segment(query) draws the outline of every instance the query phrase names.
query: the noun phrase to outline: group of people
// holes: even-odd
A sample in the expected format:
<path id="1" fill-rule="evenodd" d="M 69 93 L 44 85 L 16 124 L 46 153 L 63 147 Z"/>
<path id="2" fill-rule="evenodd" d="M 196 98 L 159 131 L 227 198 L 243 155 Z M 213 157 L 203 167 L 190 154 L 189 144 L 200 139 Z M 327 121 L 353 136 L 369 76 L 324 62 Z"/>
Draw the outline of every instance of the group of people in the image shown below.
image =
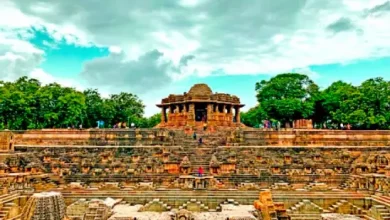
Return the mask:
<path id="1" fill-rule="evenodd" d="M 275 122 L 275 121 L 273 122 L 269 120 L 263 120 L 262 124 L 259 125 L 259 128 L 264 128 L 269 129 L 273 128 L 279 130 L 280 130 L 281 126 L 281 123 L 279 121 Z"/>
<path id="2" fill-rule="evenodd" d="M 120 122 L 118 123 L 114 125 L 113 124 L 113 129 L 124 128 L 128 128 L 126 123 L 125 122 L 121 123 L 123 122 Z M 133 123 L 131 123 L 130 126 L 130 128 L 135 128 L 135 124 Z"/>
<path id="3" fill-rule="evenodd" d="M 352 126 L 348 123 L 349 124 L 345 125 L 342 123 L 339 124 L 339 126 L 335 124 L 330 125 L 332 126 L 327 126 L 327 124 L 325 123 L 323 123 L 323 129 L 336 129 L 347 130 L 351 130 Z"/>
<path id="4" fill-rule="evenodd" d="M 69 126 L 68 129 L 75 129 L 75 126 L 73 125 L 71 126 Z M 79 126 L 80 131 L 81 130 L 82 130 L 83 127 L 81 123 Z"/>

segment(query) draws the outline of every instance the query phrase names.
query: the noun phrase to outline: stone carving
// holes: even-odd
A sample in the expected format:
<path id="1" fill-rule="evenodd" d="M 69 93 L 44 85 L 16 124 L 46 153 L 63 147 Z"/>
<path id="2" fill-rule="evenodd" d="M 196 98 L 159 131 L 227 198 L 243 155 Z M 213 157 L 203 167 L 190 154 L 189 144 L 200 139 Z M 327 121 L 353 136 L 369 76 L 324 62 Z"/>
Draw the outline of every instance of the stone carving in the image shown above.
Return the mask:
<path id="1" fill-rule="evenodd" d="M 65 204 L 64 199 L 60 193 L 56 192 L 48 192 L 44 193 L 39 193 L 32 195 L 23 209 L 21 219 L 26 220 L 62 220 L 65 215 Z"/>
<path id="2" fill-rule="evenodd" d="M 261 219 L 264 220 L 270 220 L 274 219 L 287 220 L 291 219 L 287 214 L 286 210 L 284 207 L 283 203 L 274 203 L 272 199 L 272 195 L 270 191 L 261 191 L 259 195 L 259 200 L 256 200 L 254 203 L 255 208 L 260 212 Z"/>

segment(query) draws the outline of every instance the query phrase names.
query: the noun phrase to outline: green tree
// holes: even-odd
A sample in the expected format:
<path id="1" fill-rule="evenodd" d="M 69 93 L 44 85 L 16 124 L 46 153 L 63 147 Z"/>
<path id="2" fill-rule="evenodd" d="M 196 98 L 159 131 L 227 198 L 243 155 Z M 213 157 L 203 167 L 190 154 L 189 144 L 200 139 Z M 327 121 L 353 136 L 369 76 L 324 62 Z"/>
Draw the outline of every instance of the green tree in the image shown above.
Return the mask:
<path id="1" fill-rule="evenodd" d="M 28 122 L 26 121 L 30 113 L 31 109 L 30 109 L 24 93 L 17 88 L 14 84 L 6 83 L 1 86 L 0 91 L 0 113 L 2 116 L 3 122 L 3 126 L 8 129 L 22 129 Z"/>
<path id="2" fill-rule="evenodd" d="M 83 93 L 72 90 L 69 90 L 64 93 L 58 100 L 58 107 L 60 110 L 60 119 L 61 119 L 58 123 L 59 126 L 64 127 L 68 127 L 71 125 L 83 124 L 84 120 L 86 107 L 85 102 L 85 97 Z"/>
<path id="3" fill-rule="evenodd" d="M 55 83 L 44 86 L 38 92 L 37 96 L 39 101 L 38 116 L 38 120 L 42 123 L 41 127 L 66 127 L 79 124 L 82 124 L 85 117 L 85 112 L 86 108 L 85 103 L 85 97 L 83 93 L 79 92 L 72 88 L 62 87 L 58 83 Z"/>
<path id="4" fill-rule="evenodd" d="M 390 120 L 390 83 L 379 77 L 380 78 L 369 79 L 365 81 L 359 86 L 359 90 L 362 95 L 360 98 L 361 100 L 360 105 L 360 109 L 367 113 L 367 119 L 366 123 L 368 128 L 375 129 L 388 129 Z"/>
<path id="5" fill-rule="evenodd" d="M 250 109 L 246 112 L 244 112 L 240 114 L 241 120 L 242 123 L 248 126 L 253 127 L 257 127 L 261 124 L 263 120 L 267 119 L 267 115 L 265 111 L 259 106 L 257 106 Z"/>
<path id="6" fill-rule="evenodd" d="M 333 83 L 327 88 L 315 96 L 315 112 L 313 116 L 314 121 L 321 124 L 325 122 L 330 121 L 334 123 L 340 123 L 345 122 L 345 116 L 340 115 L 345 111 L 341 110 L 343 103 L 351 99 L 352 95 L 357 93 L 358 89 L 350 84 L 340 81 L 338 81 Z"/>
<path id="7" fill-rule="evenodd" d="M 110 99 L 115 110 L 115 116 L 113 117 L 114 123 L 123 122 L 128 122 L 133 123 L 138 120 L 138 119 L 143 117 L 145 107 L 141 100 L 135 95 L 134 94 L 122 92 L 123 93 L 112 95 L 111 95 Z"/>
<path id="8" fill-rule="evenodd" d="M 86 127 L 93 127 L 97 126 L 97 121 L 102 120 L 107 118 L 104 111 L 105 110 L 104 101 L 97 90 L 90 89 L 86 89 L 83 93 L 85 97 L 86 113 L 86 119 L 84 123 Z M 105 123 L 109 123 L 112 121 L 105 121 Z"/>
<path id="9" fill-rule="evenodd" d="M 281 74 L 274 77 L 267 81 L 266 80 L 256 83 L 257 98 L 260 105 L 268 116 L 272 119 L 278 120 L 282 122 L 291 122 L 297 119 L 308 118 L 314 114 L 315 101 L 314 97 L 319 93 L 319 88 L 308 76 L 296 73 L 288 73 L 284 74 Z"/>
<path id="10" fill-rule="evenodd" d="M 155 114 L 148 118 L 148 127 L 151 128 L 155 127 L 157 125 L 161 122 L 161 113 L 156 113 L 158 114 Z"/>

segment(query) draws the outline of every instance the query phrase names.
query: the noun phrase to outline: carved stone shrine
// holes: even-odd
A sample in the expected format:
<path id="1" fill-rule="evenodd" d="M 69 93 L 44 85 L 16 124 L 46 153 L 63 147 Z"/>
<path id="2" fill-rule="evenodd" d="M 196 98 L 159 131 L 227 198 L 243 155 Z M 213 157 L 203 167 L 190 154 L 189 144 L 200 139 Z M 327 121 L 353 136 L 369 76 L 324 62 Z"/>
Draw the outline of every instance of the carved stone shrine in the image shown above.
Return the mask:
<path id="1" fill-rule="evenodd" d="M 181 95 L 170 95 L 166 98 L 162 99 L 161 104 L 156 105 L 161 109 L 161 123 L 156 127 L 163 128 L 169 128 L 200 127 L 204 126 L 205 124 L 210 128 L 214 128 L 215 126 L 232 127 L 241 127 L 244 125 L 240 123 L 240 110 L 244 105 L 240 103 L 240 99 L 236 96 L 222 93 L 213 93 L 207 84 L 196 84 L 188 91 Z"/>

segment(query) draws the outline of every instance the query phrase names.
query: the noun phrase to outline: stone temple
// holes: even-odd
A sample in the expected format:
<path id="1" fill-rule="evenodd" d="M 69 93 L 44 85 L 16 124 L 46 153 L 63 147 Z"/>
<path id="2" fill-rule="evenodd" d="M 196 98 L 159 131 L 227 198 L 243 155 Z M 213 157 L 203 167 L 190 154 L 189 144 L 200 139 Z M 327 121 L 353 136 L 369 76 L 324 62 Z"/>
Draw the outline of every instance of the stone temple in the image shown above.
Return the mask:
<path id="1" fill-rule="evenodd" d="M 248 128 L 240 124 L 239 113 L 242 105 L 237 97 L 212 92 L 208 86 L 201 84 L 192 87 L 189 92 L 178 96 L 171 95 L 158 105 L 165 114 L 161 124 L 152 129 L 50 129 L 0 132 L 0 219 L 24 220 L 29 219 L 47 220 L 68 219 L 77 220 L 181 219 L 260 219 L 264 220 L 287 219 L 307 220 L 312 219 L 390 219 L 390 131 L 372 130 L 315 130 L 301 125 L 297 128 L 278 130 Z M 188 131 L 195 131 L 204 143 L 199 144 Z M 202 127 L 207 122 L 207 128 Z M 200 167 L 203 172 L 199 175 Z"/>
<path id="2" fill-rule="evenodd" d="M 186 94 L 186 92 L 182 95 L 170 95 L 166 98 L 162 99 L 161 104 L 156 105 L 161 109 L 161 123 L 156 127 L 167 128 L 202 127 L 206 123 L 209 129 L 213 129 L 217 126 L 222 127 L 238 127 L 243 126 L 240 122 L 240 108 L 244 106 L 236 96 L 222 93 L 213 93 L 207 84 L 195 84 Z"/>

